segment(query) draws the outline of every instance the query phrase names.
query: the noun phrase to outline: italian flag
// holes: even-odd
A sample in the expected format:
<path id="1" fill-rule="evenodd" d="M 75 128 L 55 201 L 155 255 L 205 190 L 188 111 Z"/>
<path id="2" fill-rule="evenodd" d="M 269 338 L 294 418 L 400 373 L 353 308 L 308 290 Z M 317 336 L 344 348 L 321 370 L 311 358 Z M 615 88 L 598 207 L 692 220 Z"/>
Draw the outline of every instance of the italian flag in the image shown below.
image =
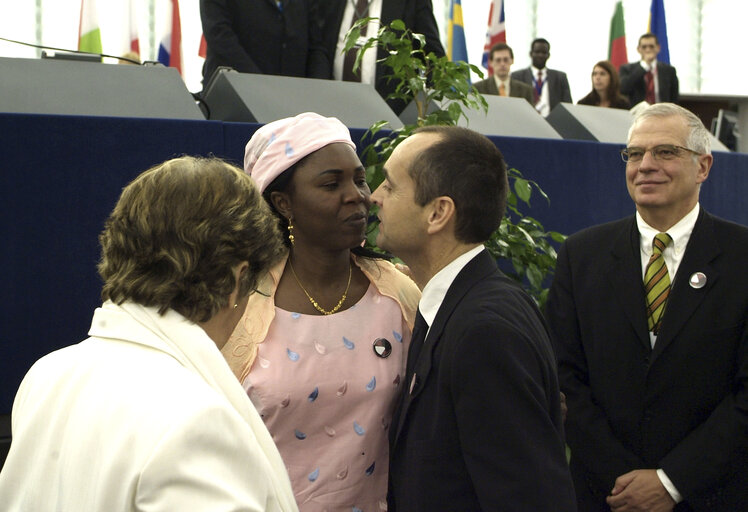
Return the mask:
<path id="1" fill-rule="evenodd" d="M 616 4 L 614 14 L 611 21 L 608 58 L 615 68 L 619 69 L 621 65 L 628 63 L 626 46 L 624 17 L 622 1 L 617 1 Z"/>
<path id="2" fill-rule="evenodd" d="M 102 48 L 101 37 L 96 7 L 96 0 L 81 0 L 81 9 L 79 29 L 79 40 L 78 49 L 81 51 L 98 54 L 102 53 Z"/>

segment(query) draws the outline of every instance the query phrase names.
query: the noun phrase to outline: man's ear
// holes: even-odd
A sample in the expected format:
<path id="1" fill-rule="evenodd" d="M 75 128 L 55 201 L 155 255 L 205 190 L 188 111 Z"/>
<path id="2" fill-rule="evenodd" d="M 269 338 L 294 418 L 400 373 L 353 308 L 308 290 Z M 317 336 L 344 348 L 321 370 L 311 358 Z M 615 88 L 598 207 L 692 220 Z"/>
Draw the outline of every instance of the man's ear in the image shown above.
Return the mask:
<path id="1" fill-rule="evenodd" d="M 708 177 L 713 161 L 713 156 L 710 154 L 704 154 L 698 156 L 699 169 L 697 173 L 697 183 L 703 183 Z"/>
<path id="2" fill-rule="evenodd" d="M 431 201 L 429 205 L 427 233 L 434 234 L 442 231 L 455 221 L 456 217 L 456 209 L 453 199 L 447 196 L 440 196 Z"/>
<path id="3" fill-rule="evenodd" d="M 286 192 L 274 191 L 270 193 L 270 200 L 272 204 L 279 213 L 283 216 L 287 218 L 293 218 L 290 197 Z"/>

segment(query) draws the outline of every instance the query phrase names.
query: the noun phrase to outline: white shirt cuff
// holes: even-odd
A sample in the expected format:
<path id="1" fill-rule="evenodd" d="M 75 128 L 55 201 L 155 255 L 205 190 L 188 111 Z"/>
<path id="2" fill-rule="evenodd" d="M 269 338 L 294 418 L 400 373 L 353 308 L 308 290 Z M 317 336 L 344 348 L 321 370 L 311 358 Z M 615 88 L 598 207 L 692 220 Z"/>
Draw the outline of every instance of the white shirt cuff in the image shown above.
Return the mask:
<path id="1" fill-rule="evenodd" d="M 656 469 L 657 475 L 663 485 L 676 504 L 684 500 L 682 496 L 677 490 L 672 482 L 662 469 Z"/>

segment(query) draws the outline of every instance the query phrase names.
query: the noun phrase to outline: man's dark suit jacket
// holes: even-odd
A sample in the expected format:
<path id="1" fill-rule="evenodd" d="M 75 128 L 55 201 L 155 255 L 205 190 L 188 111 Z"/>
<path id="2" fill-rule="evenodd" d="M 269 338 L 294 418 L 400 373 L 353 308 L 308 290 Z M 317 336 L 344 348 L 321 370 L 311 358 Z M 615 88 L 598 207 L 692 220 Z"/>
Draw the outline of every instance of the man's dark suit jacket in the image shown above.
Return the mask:
<path id="1" fill-rule="evenodd" d="M 547 68 L 547 82 L 549 89 L 549 100 L 551 112 L 558 103 L 563 102 L 571 103 L 572 102 L 568 80 L 566 74 L 560 71 Z M 512 73 L 511 77 L 532 86 L 534 77 L 533 76 L 531 66 Z"/>
<path id="2" fill-rule="evenodd" d="M 323 46 L 318 24 L 314 23 L 316 1 L 283 0 L 282 9 L 278 9 L 275 0 L 200 0 L 200 9 L 203 31 L 207 44 L 207 54 L 203 69 L 203 82 L 204 86 L 218 66 L 228 66 L 240 72 L 303 77 L 327 78 L 329 62 Z"/>
<path id="3" fill-rule="evenodd" d="M 635 469 L 662 468 L 684 498 L 677 511 L 731 512 L 748 510 L 748 270 L 748 228 L 713 217 L 701 210 L 676 275 L 655 348 L 651 349 L 646 320 L 638 228 L 634 217 L 590 228 L 570 237 L 561 248 L 546 313 L 559 361 L 559 378 L 568 403 L 566 430 L 572 457 L 570 464 L 582 512 L 609 510 L 604 503 L 617 477 Z M 689 285 L 689 280 L 697 271 L 706 275 L 706 285 L 700 288 Z"/>
<path id="4" fill-rule="evenodd" d="M 645 100 L 646 88 L 644 76 L 646 72 L 639 62 L 622 65 L 620 69 L 621 92 L 629 98 L 632 106 L 633 106 Z M 679 84 L 677 76 L 676 69 L 668 64 L 657 61 L 657 75 L 659 86 L 659 102 L 668 102 L 677 103 L 679 96 Z"/>
<path id="5" fill-rule="evenodd" d="M 397 19 L 402 20 L 407 28 L 416 33 L 425 35 L 425 53 L 432 52 L 438 56 L 444 56 L 445 52 L 440 40 L 439 31 L 434 17 L 432 0 L 383 0 L 380 19 L 382 25 L 387 25 Z M 324 0 L 326 7 L 326 12 L 323 17 L 322 29 L 325 48 L 329 57 L 330 67 L 328 74 L 332 78 L 332 68 L 335 58 L 335 53 L 346 2 L 351 0 Z M 376 81 L 375 88 L 384 99 L 396 89 L 396 82 L 389 82 L 385 77 L 390 71 L 382 64 L 378 63 L 376 69 Z M 393 109 L 398 113 L 404 109 L 405 105 L 400 102 L 388 102 Z M 380 49 L 377 56 L 378 60 L 386 57 L 385 51 Z"/>
<path id="6" fill-rule="evenodd" d="M 520 81 L 511 78 L 510 83 L 510 97 L 515 97 L 524 98 L 532 105 L 534 105 L 534 96 L 532 86 Z M 476 90 L 482 94 L 495 95 L 500 94 L 496 85 L 496 81 L 493 76 L 489 76 L 488 78 L 474 83 L 473 86 Z"/>
<path id="7" fill-rule="evenodd" d="M 509 510 L 546 511 L 574 511 L 574 494 L 564 449 L 555 361 L 545 325 L 531 298 L 499 271 L 492 257 L 484 250 L 465 266 L 450 286 L 414 365 L 416 382 L 410 394 L 411 374 L 402 380 L 403 392 L 390 427 L 390 492 L 388 498 L 390 512 Z"/>

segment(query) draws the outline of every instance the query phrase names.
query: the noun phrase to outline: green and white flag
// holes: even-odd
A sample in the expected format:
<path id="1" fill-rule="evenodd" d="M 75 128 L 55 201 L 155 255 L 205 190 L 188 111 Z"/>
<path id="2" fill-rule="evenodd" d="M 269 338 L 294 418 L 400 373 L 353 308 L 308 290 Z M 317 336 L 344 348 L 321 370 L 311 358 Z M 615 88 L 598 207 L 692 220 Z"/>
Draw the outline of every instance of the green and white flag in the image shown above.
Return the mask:
<path id="1" fill-rule="evenodd" d="M 81 9 L 79 31 L 79 40 L 78 49 L 81 51 L 98 54 L 102 53 L 102 48 L 100 28 L 96 8 L 96 0 L 81 0 Z"/>

